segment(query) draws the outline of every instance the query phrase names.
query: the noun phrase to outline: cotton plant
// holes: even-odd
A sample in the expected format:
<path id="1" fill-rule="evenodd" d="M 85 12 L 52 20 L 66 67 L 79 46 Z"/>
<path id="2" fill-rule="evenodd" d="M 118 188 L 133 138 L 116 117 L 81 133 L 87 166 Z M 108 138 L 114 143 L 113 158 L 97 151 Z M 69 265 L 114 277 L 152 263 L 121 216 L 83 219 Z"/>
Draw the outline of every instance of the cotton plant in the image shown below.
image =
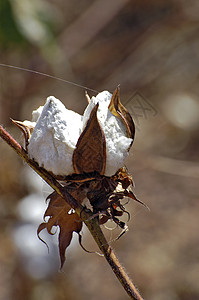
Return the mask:
<path id="1" fill-rule="evenodd" d="M 114 221 L 125 232 L 128 228 L 126 223 L 119 219 L 124 213 L 128 213 L 120 202 L 125 196 L 144 204 L 136 198 L 132 190 L 133 186 L 132 178 L 127 172 L 124 163 L 133 142 L 135 131 L 134 123 L 131 116 L 124 106 L 120 103 L 119 91 L 118 87 L 113 94 L 113 95 L 107 91 L 103 91 L 95 97 L 90 98 L 86 92 L 86 96 L 88 103 L 83 115 L 67 109 L 61 101 L 52 96 L 48 97 L 45 104 L 32 112 L 32 121 L 12 121 L 24 132 L 26 149 L 28 157 L 42 168 L 46 170 L 55 178 L 61 181 L 67 191 L 81 203 L 86 199 L 90 202 L 94 215 L 97 216 L 99 224 L 103 224 L 110 220 Z M 60 226 L 59 241 L 59 246 L 61 262 L 62 267 L 65 260 L 65 250 L 69 245 L 74 231 L 79 234 L 80 245 L 81 243 L 81 237 L 80 232 L 82 228 L 82 220 L 70 206 L 56 191 L 48 196 L 49 204 L 43 218 L 49 217 L 48 221 L 41 223 L 38 229 L 38 237 L 42 230 L 46 228 L 51 235 L 53 226 Z"/>
<path id="2" fill-rule="evenodd" d="M 91 98 L 86 94 L 88 104 L 82 116 L 66 108 L 61 101 L 52 96 L 48 97 L 45 104 L 33 112 L 31 121 L 11 121 L 21 129 L 24 135 L 25 147 L 22 146 L 0 125 L 0 135 L 32 169 L 36 171 L 55 191 L 47 197 L 48 206 L 44 214 L 44 220 L 39 226 L 37 232 L 39 239 L 42 230 L 46 229 L 49 234 L 54 234 L 53 226 L 59 226 L 59 253 L 62 267 L 65 261 L 65 250 L 70 244 L 74 232 L 78 233 L 80 244 L 83 248 L 81 232 L 83 222 L 85 223 L 106 259 L 131 299 L 143 299 L 119 262 L 103 233 L 101 225 L 111 220 L 122 230 L 118 238 L 128 229 L 127 225 L 121 217 L 126 214 L 130 216 L 121 199 L 130 198 L 146 206 L 145 204 L 136 198 L 133 192 L 133 179 L 128 173 L 124 163 L 134 140 L 135 128 L 131 115 L 120 102 L 118 87 L 112 94 L 107 91 L 102 92 Z"/>

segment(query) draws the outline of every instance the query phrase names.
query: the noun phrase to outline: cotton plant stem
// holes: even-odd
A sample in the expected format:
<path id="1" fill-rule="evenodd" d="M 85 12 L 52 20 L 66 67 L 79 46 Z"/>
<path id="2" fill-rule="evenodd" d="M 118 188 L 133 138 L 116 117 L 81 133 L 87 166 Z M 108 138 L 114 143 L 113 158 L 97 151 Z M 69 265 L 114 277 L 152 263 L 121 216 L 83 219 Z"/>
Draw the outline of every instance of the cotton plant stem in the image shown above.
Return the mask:
<path id="1" fill-rule="evenodd" d="M 0 124 L 0 135 L 2 139 L 6 141 L 9 146 L 12 147 L 19 156 L 36 172 L 61 196 L 66 200 L 71 207 L 75 209 L 77 214 L 79 215 L 86 225 L 91 233 L 97 244 L 103 254 L 125 290 L 131 299 L 140 300 L 144 300 L 141 296 L 128 276 L 118 260 L 112 249 L 108 243 L 98 223 L 97 218 L 94 218 L 92 212 L 86 209 L 70 194 L 64 188 L 49 172 L 42 168 L 34 161 L 29 158 L 26 151 L 23 148 Z"/>
<path id="2" fill-rule="evenodd" d="M 108 243 L 100 227 L 96 218 L 92 218 L 94 219 L 90 219 L 84 220 L 84 222 L 87 226 L 101 251 L 104 255 L 105 257 L 112 269 L 115 274 L 131 299 L 142 300 L 144 300 L 143 299 L 136 288 L 131 280 L 120 263 L 112 249 Z"/>

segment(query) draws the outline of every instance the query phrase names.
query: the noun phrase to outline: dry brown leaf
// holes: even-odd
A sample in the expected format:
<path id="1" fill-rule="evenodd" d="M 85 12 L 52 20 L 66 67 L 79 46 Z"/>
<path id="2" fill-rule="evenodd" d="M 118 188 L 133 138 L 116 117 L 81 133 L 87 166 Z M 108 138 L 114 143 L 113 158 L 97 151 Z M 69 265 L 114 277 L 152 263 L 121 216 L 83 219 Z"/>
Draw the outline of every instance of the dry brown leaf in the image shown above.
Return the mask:
<path id="1" fill-rule="evenodd" d="M 81 174 L 82 173 L 86 173 L 97 172 L 103 175 L 105 170 L 106 162 L 106 143 L 104 134 L 102 129 L 98 121 L 97 116 L 97 111 L 99 104 L 96 104 L 92 110 L 88 121 L 84 130 L 80 136 L 77 143 L 76 148 L 73 153 L 73 166 L 75 173 Z"/>
<path id="2" fill-rule="evenodd" d="M 127 137 L 134 139 L 135 131 L 135 126 L 132 118 L 130 114 L 120 101 L 119 92 L 119 87 L 117 87 L 114 92 L 112 96 L 111 101 L 109 105 L 109 109 L 113 115 L 120 118 L 124 123 L 126 127 L 127 133 Z"/>
<path id="3" fill-rule="evenodd" d="M 64 199 L 55 192 L 54 192 L 50 195 L 49 195 L 47 199 L 50 199 L 48 206 L 44 215 L 44 219 L 47 217 L 49 217 L 48 221 L 40 224 L 37 231 L 38 237 L 42 230 L 46 228 L 49 234 L 53 234 L 52 231 L 53 226 L 59 226 L 60 230 L 59 235 L 59 250 L 61 263 L 61 267 L 63 266 L 65 259 L 65 251 L 66 249 L 70 244 L 72 238 L 73 232 L 74 230 L 77 234 L 81 231 L 82 227 L 82 222 L 79 216 L 75 213 L 68 214 L 71 209 L 71 208 Z"/>

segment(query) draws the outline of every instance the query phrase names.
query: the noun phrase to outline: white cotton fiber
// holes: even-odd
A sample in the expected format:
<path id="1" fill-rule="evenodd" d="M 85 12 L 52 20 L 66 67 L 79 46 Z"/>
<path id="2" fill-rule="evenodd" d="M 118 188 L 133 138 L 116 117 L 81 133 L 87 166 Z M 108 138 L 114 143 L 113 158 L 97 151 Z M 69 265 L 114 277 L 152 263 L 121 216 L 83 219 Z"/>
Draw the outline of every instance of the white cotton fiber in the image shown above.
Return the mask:
<path id="1" fill-rule="evenodd" d="M 29 157 L 37 161 L 39 165 L 43 167 L 47 170 L 52 172 L 56 175 L 67 175 L 73 173 L 72 158 L 73 152 L 82 129 L 82 117 L 78 114 L 70 110 L 66 109 L 64 105 L 59 100 L 52 96 L 48 97 L 45 105 L 37 110 L 33 112 L 33 120 L 37 122 L 30 139 L 28 147 L 28 151 Z"/>
<path id="2" fill-rule="evenodd" d="M 34 128 L 28 146 L 28 156 L 38 162 L 38 164 L 56 175 L 66 175 L 74 173 L 72 161 L 73 152 L 76 146 L 77 141 L 83 130 L 90 116 L 91 110 L 98 102 L 99 104 L 97 115 L 99 122 L 105 135 L 106 143 L 106 164 L 105 175 L 108 176 L 114 175 L 118 169 L 122 167 L 127 156 L 129 147 L 131 145 L 132 139 L 126 137 L 126 128 L 123 122 L 109 111 L 108 107 L 110 103 L 112 95 L 107 91 L 105 91 L 92 98 L 85 111 L 83 116 L 65 108 L 65 107 L 59 100 L 52 96 L 48 97 L 45 105 L 40 107 L 32 113 L 33 117 L 33 122 L 30 122 Z"/>

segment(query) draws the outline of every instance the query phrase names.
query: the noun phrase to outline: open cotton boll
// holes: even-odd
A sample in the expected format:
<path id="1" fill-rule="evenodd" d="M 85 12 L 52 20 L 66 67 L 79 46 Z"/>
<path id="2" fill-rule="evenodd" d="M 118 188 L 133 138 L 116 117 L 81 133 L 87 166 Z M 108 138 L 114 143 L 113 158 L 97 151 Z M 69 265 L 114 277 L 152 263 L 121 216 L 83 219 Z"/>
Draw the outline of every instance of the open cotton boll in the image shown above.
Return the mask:
<path id="1" fill-rule="evenodd" d="M 83 127 L 84 127 L 90 115 L 92 109 L 98 102 L 99 104 L 97 113 L 97 117 L 105 135 L 106 143 L 106 155 L 107 153 L 106 163 L 105 176 L 111 176 L 116 173 L 116 171 L 124 165 L 124 161 L 128 155 L 128 150 L 132 142 L 132 139 L 126 136 L 126 128 L 123 122 L 119 118 L 115 116 L 110 112 L 108 108 L 111 100 L 112 94 L 107 91 L 100 92 L 96 97 L 92 97 L 90 102 L 85 111 L 83 117 Z"/>
<path id="2" fill-rule="evenodd" d="M 70 110 L 66 109 L 64 105 L 59 100 L 52 96 L 48 97 L 45 105 L 37 110 L 33 112 L 33 119 L 35 120 L 38 118 L 37 122 L 30 139 L 28 147 L 28 153 L 30 158 L 38 162 L 39 165 L 43 167 L 47 170 L 52 172 L 56 175 L 67 175 L 73 173 L 72 158 L 73 152 L 82 129 L 82 117 L 78 114 Z"/>

